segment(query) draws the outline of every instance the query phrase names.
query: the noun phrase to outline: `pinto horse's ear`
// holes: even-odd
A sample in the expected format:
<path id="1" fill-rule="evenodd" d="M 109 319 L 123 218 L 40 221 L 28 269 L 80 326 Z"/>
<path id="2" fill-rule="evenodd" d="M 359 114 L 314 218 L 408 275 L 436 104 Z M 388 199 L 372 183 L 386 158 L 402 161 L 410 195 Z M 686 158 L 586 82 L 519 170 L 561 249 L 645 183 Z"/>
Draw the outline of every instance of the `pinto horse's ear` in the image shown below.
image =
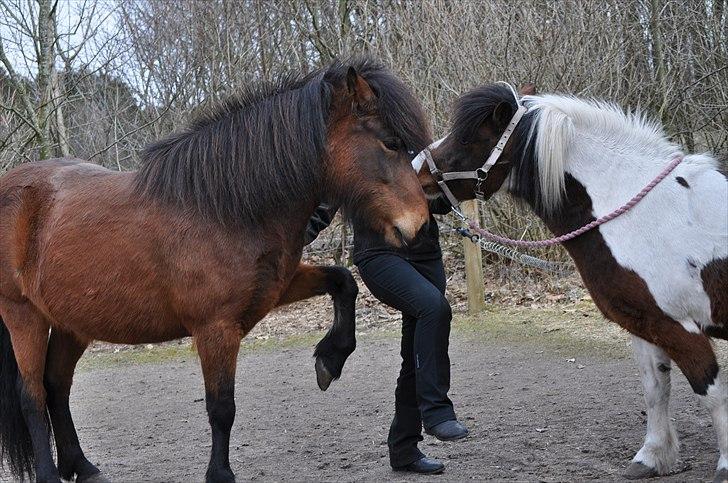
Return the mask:
<path id="1" fill-rule="evenodd" d="M 514 113 L 511 104 L 508 102 L 504 101 L 499 103 L 496 107 L 493 112 L 493 119 L 498 127 L 504 127 L 509 124 Z"/>
<path id="2" fill-rule="evenodd" d="M 519 92 L 521 96 L 531 95 L 535 95 L 537 92 L 536 85 L 533 83 L 529 82 L 524 84 L 520 87 Z"/>
<path id="3" fill-rule="evenodd" d="M 376 96 L 372 89 L 365 79 L 360 75 L 358 73 L 354 67 L 349 67 L 346 78 L 347 86 L 350 95 L 352 95 L 355 101 L 360 108 L 365 108 L 370 107 L 370 105 L 376 98 Z"/>

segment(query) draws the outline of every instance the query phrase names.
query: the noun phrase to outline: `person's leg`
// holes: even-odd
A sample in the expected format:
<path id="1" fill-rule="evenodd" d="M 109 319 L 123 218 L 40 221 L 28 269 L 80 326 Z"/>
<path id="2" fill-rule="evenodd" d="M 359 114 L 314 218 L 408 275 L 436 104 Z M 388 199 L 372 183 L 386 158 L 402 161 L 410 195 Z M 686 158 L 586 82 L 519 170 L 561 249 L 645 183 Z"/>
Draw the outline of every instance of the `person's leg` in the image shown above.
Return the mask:
<path id="1" fill-rule="evenodd" d="M 429 306 L 417 325 L 414 344 L 415 358 L 419 363 L 417 370 L 417 385 L 423 424 L 428 430 L 442 422 L 456 419 L 452 403 L 448 396 L 450 385 L 450 374 L 449 343 L 452 315 L 449 303 L 444 296 L 446 283 L 446 277 L 441 259 L 434 259 L 409 263 L 439 291 L 439 297 L 432 297 Z"/>
<path id="2" fill-rule="evenodd" d="M 424 457 L 423 453 L 417 448 L 417 444 L 423 439 L 421 433 L 422 429 L 420 412 L 416 394 L 415 366 L 414 359 L 414 338 L 416 319 L 410 315 L 403 314 L 401 349 L 402 364 L 395 392 L 395 414 L 389 432 L 388 443 L 391 466 L 396 468 L 405 466 Z"/>
<path id="3" fill-rule="evenodd" d="M 447 397 L 447 388 L 444 393 L 445 401 L 430 400 L 423 404 L 419 383 L 421 374 L 433 373 L 423 379 L 423 384 L 438 384 L 436 358 L 424 352 L 431 349 L 431 344 L 425 341 L 422 346 L 419 356 L 420 360 L 419 369 L 416 368 L 415 334 L 423 320 L 430 330 L 437 326 L 431 321 L 441 315 L 443 297 L 441 291 L 419 272 L 407 261 L 395 255 L 381 255 L 370 259 L 359 265 L 359 271 L 365 284 L 380 301 L 403 312 L 402 371 L 398 380 L 396 404 L 396 414 L 390 434 L 390 455 L 397 455 L 392 460 L 393 467 L 406 464 L 408 459 L 414 461 L 421 453 L 412 451 L 420 439 L 421 427 L 420 416 L 423 405 L 430 409 L 429 413 L 439 405 L 449 412 L 449 416 L 441 420 L 455 419 L 452 406 Z M 423 393 L 430 398 L 437 398 L 438 391 L 427 389 Z M 438 337 L 433 331 L 429 336 Z M 444 289 L 444 276 L 441 284 Z"/>

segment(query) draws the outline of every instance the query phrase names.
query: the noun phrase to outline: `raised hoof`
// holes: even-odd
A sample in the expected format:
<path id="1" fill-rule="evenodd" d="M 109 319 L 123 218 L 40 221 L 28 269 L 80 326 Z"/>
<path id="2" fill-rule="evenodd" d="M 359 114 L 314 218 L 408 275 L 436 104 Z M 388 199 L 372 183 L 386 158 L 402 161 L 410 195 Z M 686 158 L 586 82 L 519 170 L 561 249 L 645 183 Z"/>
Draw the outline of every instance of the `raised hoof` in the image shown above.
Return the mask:
<path id="1" fill-rule="evenodd" d="M 84 477 L 79 476 L 76 480 L 77 483 L 111 483 L 109 479 L 108 479 L 100 472 Z"/>
<path id="2" fill-rule="evenodd" d="M 631 480 L 644 479 L 651 478 L 659 476 L 659 475 L 656 469 L 647 466 L 639 462 L 632 462 L 624 474 L 624 478 Z"/>
<path id="3" fill-rule="evenodd" d="M 728 483 L 728 468 L 724 468 L 717 471 L 714 478 L 713 483 Z"/>
<path id="4" fill-rule="evenodd" d="M 333 380 L 335 379 L 328 369 L 326 368 L 322 358 L 320 356 L 316 358 L 315 367 L 318 387 L 323 391 L 326 391 L 330 385 Z"/>

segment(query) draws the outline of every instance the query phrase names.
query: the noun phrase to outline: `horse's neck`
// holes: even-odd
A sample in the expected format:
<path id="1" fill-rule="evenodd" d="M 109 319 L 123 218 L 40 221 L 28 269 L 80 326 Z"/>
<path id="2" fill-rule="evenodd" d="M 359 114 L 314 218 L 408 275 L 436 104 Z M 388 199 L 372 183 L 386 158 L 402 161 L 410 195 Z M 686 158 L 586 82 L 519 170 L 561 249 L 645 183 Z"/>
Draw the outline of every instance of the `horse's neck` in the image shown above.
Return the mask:
<path id="1" fill-rule="evenodd" d="M 633 197 L 658 175 L 677 153 L 669 144 L 650 146 L 605 147 L 604 143 L 586 136 L 576 136 L 577 142 L 571 152 L 565 165 L 565 172 L 584 187 L 591 201 L 593 212 L 597 217 L 610 212 L 621 206 Z M 572 201 L 567 197 L 562 201 L 568 205 Z"/>
<path id="2" fill-rule="evenodd" d="M 667 143 L 661 145 L 609 146 L 602 140 L 589 133 L 580 133 L 575 136 L 576 141 L 564 162 L 565 192 L 561 199 L 560 206 L 551 216 L 542 216 L 542 219 L 554 234 L 558 236 L 565 234 L 615 210 L 623 205 L 655 178 L 673 158 L 676 153 L 675 148 Z M 526 200 L 532 205 L 537 200 Z"/>

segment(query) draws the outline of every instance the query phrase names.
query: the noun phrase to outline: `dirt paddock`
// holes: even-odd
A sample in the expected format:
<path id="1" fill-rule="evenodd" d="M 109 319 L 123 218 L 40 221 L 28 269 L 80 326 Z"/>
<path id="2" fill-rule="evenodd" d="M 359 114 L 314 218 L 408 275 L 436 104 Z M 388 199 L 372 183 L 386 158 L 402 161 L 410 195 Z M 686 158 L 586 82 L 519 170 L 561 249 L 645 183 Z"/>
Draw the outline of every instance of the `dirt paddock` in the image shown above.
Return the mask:
<path id="1" fill-rule="evenodd" d="M 421 446 L 428 455 L 447 461 L 447 472 L 431 481 L 496 480 L 617 480 L 642 441 L 646 421 L 641 388 L 625 335 L 609 327 L 590 309 L 577 308 L 488 312 L 474 320 L 459 316 L 452 340 L 453 381 L 451 394 L 459 416 L 471 429 L 471 437 L 461 442 L 441 443 L 427 437 Z M 358 348 L 346 366 L 342 379 L 323 394 L 316 386 L 311 353 L 317 334 L 244 346 L 239 359 L 236 390 L 237 415 L 232 434 L 231 458 L 238 480 L 412 480 L 427 481 L 390 472 L 385 439 L 393 408 L 393 389 L 399 361 L 397 333 L 390 329 L 360 335 Z M 72 406 L 82 443 L 89 457 L 113 481 L 198 481 L 203 478 L 210 445 L 201 375 L 197 358 L 189 348 L 183 346 L 146 348 L 120 353 L 97 352 L 85 357 L 74 387 Z M 682 442 L 682 472 L 669 477 L 668 481 L 694 481 L 711 479 L 718 454 L 709 415 L 700 407 L 680 372 L 675 371 L 672 410 Z"/>

